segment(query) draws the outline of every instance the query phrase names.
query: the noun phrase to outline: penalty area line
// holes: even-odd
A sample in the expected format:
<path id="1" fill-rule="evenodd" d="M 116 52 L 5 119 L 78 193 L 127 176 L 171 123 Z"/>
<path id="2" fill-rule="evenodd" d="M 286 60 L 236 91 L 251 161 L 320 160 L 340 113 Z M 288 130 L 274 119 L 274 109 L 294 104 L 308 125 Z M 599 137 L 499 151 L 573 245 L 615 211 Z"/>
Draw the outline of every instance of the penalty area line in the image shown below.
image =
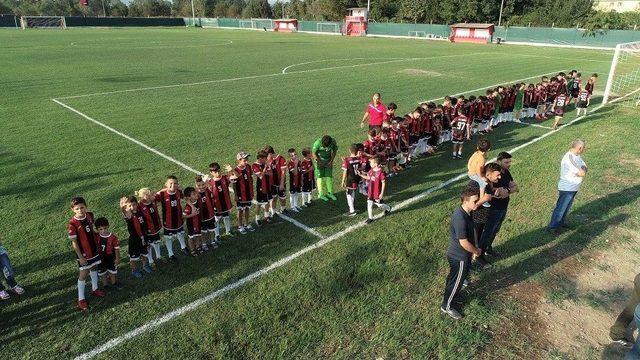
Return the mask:
<path id="1" fill-rule="evenodd" d="M 365 226 L 365 222 L 359 222 L 340 231 L 279 260 L 268 266 L 252 273 L 205 296 L 166 314 L 156 318 L 124 334 L 114 338 L 88 352 L 79 355 L 74 359 L 81 360 L 90 359 L 127 341 L 154 329 L 171 320 L 210 302 L 227 292 L 240 287 L 282 266 L 311 251 L 322 247 L 329 243 Z M 421 193 L 398 203 L 394 205 L 391 211 L 395 212 L 421 200 L 436 191 L 442 189 L 467 177 L 468 173 L 464 172 Z M 513 148 L 509 152 L 514 153 L 558 132 L 580 120 L 591 115 L 600 109 L 605 105 L 599 105 L 586 115 L 578 117 L 566 124 L 561 126 L 556 130 L 549 131 L 540 136 Z M 381 218 L 383 214 L 378 214 L 375 218 Z"/>

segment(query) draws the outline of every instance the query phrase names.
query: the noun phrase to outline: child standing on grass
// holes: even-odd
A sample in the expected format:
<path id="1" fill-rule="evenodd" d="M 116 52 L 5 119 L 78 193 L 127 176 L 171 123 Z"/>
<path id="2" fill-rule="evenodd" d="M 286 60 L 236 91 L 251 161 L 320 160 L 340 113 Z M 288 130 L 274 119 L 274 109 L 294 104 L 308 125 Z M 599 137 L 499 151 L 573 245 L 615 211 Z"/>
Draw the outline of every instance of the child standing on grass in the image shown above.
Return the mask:
<path id="1" fill-rule="evenodd" d="M 463 146 L 466 139 L 470 139 L 470 128 L 469 119 L 464 115 L 460 109 L 457 116 L 454 119 L 451 124 L 452 132 L 452 140 L 453 148 L 452 157 L 454 160 L 458 159 L 462 159 Z"/>
<path id="2" fill-rule="evenodd" d="M 230 174 L 234 174 L 230 165 L 225 165 L 225 174 L 221 173 L 221 168 L 219 164 L 215 162 L 209 165 L 209 168 L 211 177 L 209 181 L 209 184 L 214 207 L 215 223 L 216 223 L 215 232 L 216 237 L 215 240 L 218 245 L 220 244 L 220 229 L 223 222 L 226 235 L 233 235 L 231 228 L 231 222 L 230 213 L 232 209 L 232 205 L 229 187 L 232 180 Z"/>
<path id="3" fill-rule="evenodd" d="M 156 198 L 153 192 L 148 188 L 142 188 L 134 193 L 140 200 L 138 207 L 139 211 L 143 214 L 147 230 L 147 234 L 145 235 L 145 239 L 150 245 L 155 252 L 156 259 L 162 259 L 161 252 L 160 237 L 160 233 L 162 229 L 162 224 L 156 203 Z M 149 258 L 150 264 L 153 264 L 153 255 L 150 248 L 149 251 Z"/>
<path id="4" fill-rule="evenodd" d="M 76 197 L 71 200 L 71 209 L 74 214 L 68 224 L 68 235 L 72 243 L 73 249 L 76 255 L 79 267 L 79 275 L 77 283 L 78 295 L 78 300 L 77 305 L 80 310 L 84 311 L 88 309 L 88 304 L 85 298 L 85 281 L 88 274 L 90 278 L 92 290 L 91 295 L 97 297 L 105 297 L 105 292 L 99 289 L 97 266 L 101 263 L 98 240 L 94 229 L 93 214 L 87 210 L 86 201 L 81 197 Z"/>
<path id="5" fill-rule="evenodd" d="M 559 124 L 563 117 L 565 107 L 570 100 L 565 92 L 561 92 L 556 96 L 554 104 L 554 108 L 555 120 L 553 126 L 552 124 L 552 129 L 557 129 Z"/>
<path id="6" fill-rule="evenodd" d="M 129 262 L 132 274 L 136 278 L 142 278 L 142 274 L 137 265 L 142 261 L 142 269 L 149 274 L 153 272 L 148 263 L 148 253 L 150 249 L 144 237 L 147 233 L 147 229 L 143 214 L 139 211 L 137 198 L 134 196 L 120 198 L 120 207 L 127 225 L 127 229 L 129 234 L 128 245 Z"/>
<path id="7" fill-rule="evenodd" d="M 218 236 L 216 236 L 217 228 L 215 220 L 215 210 L 212 193 L 207 183 L 201 175 L 196 175 L 195 180 L 196 187 L 198 194 L 199 204 L 199 208 L 201 212 L 201 230 L 202 246 L 205 251 L 208 250 L 207 241 L 214 249 L 218 247 Z"/>
<path id="8" fill-rule="evenodd" d="M 391 211 L 391 207 L 383 202 L 384 194 L 386 185 L 385 174 L 380 164 L 380 160 L 377 156 L 369 160 L 371 168 L 368 173 L 360 176 L 367 181 L 368 195 L 367 206 L 368 218 L 364 223 L 369 224 L 374 221 L 373 214 L 373 206 L 375 205 L 384 209 L 384 214 L 386 215 Z"/>
<path id="9" fill-rule="evenodd" d="M 9 290 L 17 295 L 21 295 L 25 292 L 23 288 L 19 285 L 15 279 L 13 269 L 10 261 L 8 255 L 7 251 L 2 244 L 2 240 L 0 237 L 0 269 L 6 281 Z M 6 290 L 1 280 L 0 283 L 0 300 L 6 300 L 10 298 L 10 294 Z"/>
<path id="10" fill-rule="evenodd" d="M 186 221 L 187 233 L 189 239 L 188 241 L 190 253 L 193 257 L 196 257 L 204 251 L 201 245 L 201 215 L 199 207 L 199 201 L 198 194 L 193 187 L 188 187 L 184 189 L 184 194 L 186 202 L 183 211 L 183 217 Z"/>
<path id="11" fill-rule="evenodd" d="M 579 91 L 577 98 L 576 107 L 576 116 L 585 115 L 587 114 L 587 110 L 589 99 L 589 92 L 585 89 L 584 88 Z"/>
<path id="12" fill-rule="evenodd" d="M 588 80 L 586 85 L 585 86 L 585 90 L 588 91 L 589 95 L 587 103 L 587 107 L 590 103 L 590 101 L 593 94 L 596 81 L 598 77 L 598 73 L 593 73 Z"/>
<path id="13" fill-rule="evenodd" d="M 168 176 L 163 189 L 156 194 L 156 201 L 160 203 L 163 215 L 163 222 L 165 242 L 170 261 L 178 261 L 173 251 L 173 239 L 177 238 L 180 244 L 182 252 L 186 255 L 188 255 L 184 233 L 182 214 L 182 193 L 177 178 L 172 175 Z"/>
<path id="14" fill-rule="evenodd" d="M 102 261 L 99 267 L 99 274 L 102 279 L 103 287 L 107 288 L 111 286 L 121 290 L 122 286 L 116 281 L 117 269 L 120 262 L 120 250 L 119 241 L 117 237 L 108 230 L 110 226 L 108 221 L 105 217 L 101 217 L 95 220 L 95 226 L 99 236 Z"/>
<path id="15" fill-rule="evenodd" d="M 272 197 L 271 193 L 272 187 L 272 176 L 271 164 L 272 160 L 271 156 L 264 151 L 258 151 L 256 162 L 252 165 L 252 171 L 256 178 L 256 197 L 257 205 L 255 218 L 257 226 L 260 226 L 263 222 L 270 223 L 273 221 L 270 213 L 270 205 Z M 261 209 L 263 211 L 263 215 L 261 219 L 260 213 Z"/>
<path id="16" fill-rule="evenodd" d="M 355 204 L 355 196 L 361 179 L 360 176 L 361 161 L 358 155 L 358 144 L 352 144 L 349 148 L 349 156 L 344 159 L 342 165 L 343 174 L 342 175 L 341 185 L 346 191 L 346 195 L 348 207 L 348 212 L 346 215 L 351 217 L 357 215 L 354 204 Z"/>
<path id="17" fill-rule="evenodd" d="M 301 211 L 300 207 L 303 203 L 302 194 L 302 173 L 300 168 L 301 163 L 298 158 L 296 151 L 293 147 L 288 150 L 289 160 L 287 164 L 287 168 L 289 173 L 290 204 L 291 210 L 296 213 Z"/>
<path id="18" fill-rule="evenodd" d="M 300 171 L 302 174 L 302 206 L 306 206 L 311 205 L 312 197 L 312 192 L 316 187 L 315 183 L 314 166 L 313 161 L 311 157 L 311 150 L 308 148 L 304 148 L 302 151 L 303 159 L 300 164 Z"/>
<path id="19" fill-rule="evenodd" d="M 238 153 L 236 157 L 237 161 L 237 166 L 233 170 L 234 174 L 230 178 L 234 185 L 236 201 L 236 205 L 238 209 L 238 233 L 245 234 L 249 231 L 256 231 L 250 224 L 249 217 L 253 199 L 253 176 L 251 167 L 249 165 L 248 160 L 249 154 L 243 151 Z"/>

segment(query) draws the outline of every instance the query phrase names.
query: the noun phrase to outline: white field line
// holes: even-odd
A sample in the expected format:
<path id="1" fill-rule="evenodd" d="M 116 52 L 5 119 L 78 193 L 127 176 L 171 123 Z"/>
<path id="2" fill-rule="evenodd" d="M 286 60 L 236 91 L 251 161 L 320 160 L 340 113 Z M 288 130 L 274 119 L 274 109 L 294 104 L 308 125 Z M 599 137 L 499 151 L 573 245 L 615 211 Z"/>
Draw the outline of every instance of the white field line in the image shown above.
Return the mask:
<path id="1" fill-rule="evenodd" d="M 489 52 L 479 52 L 477 53 L 447 55 L 419 58 L 406 58 L 384 62 L 376 62 L 361 64 L 338 66 L 323 68 L 303 70 L 283 73 L 283 72 L 274 73 L 222 79 L 209 80 L 197 82 L 165 85 L 146 87 L 128 89 L 94 93 L 58 97 L 54 99 L 62 100 L 95 96 L 144 91 L 192 86 L 218 83 L 256 79 L 286 75 L 291 74 L 296 74 L 316 72 L 347 68 L 354 68 L 358 67 L 382 64 L 391 62 L 423 60 L 456 57 L 489 54 Z M 297 65 L 301 64 L 293 64 Z"/>
<path id="2" fill-rule="evenodd" d="M 128 140 L 155 154 L 160 156 L 174 163 L 187 170 L 199 175 L 203 175 L 203 173 L 195 169 L 176 159 L 161 152 L 156 149 L 149 146 L 136 139 L 117 130 L 85 114 L 62 102 L 56 99 L 50 99 L 54 102 L 84 118 Z M 323 238 L 323 236 L 315 230 L 293 219 L 286 216 L 280 216 L 285 220 L 319 238 Z"/>
<path id="3" fill-rule="evenodd" d="M 90 359 L 117 346 L 122 343 L 154 329 L 171 320 L 201 306 L 211 302 L 225 293 L 242 286 L 249 282 L 258 278 L 278 268 L 311 251 L 322 247 L 329 243 L 365 226 L 364 222 L 359 222 L 340 231 L 300 250 L 244 277 L 234 282 L 214 291 L 207 295 L 162 316 L 156 318 L 135 329 L 114 338 L 88 352 L 81 354 L 74 359 L 79 360 Z M 458 175 L 413 197 L 405 200 L 393 206 L 392 211 L 393 212 L 406 207 L 424 198 L 430 194 L 451 184 L 467 177 L 467 172 Z M 556 130 L 548 132 L 508 151 L 511 153 L 518 151 L 562 130 L 568 126 L 592 114 L 605 105 L 599 105 L 592 110 L 589 114 L 578 117 L 567 124 L 561 126 Z M 378 214 L 376 219 L 384 215 Z"/>
<path id="4" fill-rule="evenodd" d="M 520 122 L 514 122 L 516 121 L 512 122 L 515 124 L 519 124 L 527 126 L 531 126 L 541 128 L 550 130 L 552 129 L 551 127 L 538 124 L 534 123 Z"/>
<path id="5" fill-rule="evenodd" d="M 359 60 L 367 60 L 376 59 L 374 58 L 337 58 L 333 59 L 326 59 L 310 61 L 293 64 L 286 67 L 282 69 L 282 74 L 286 74 L 289 69 L 293 67 L 310 64 L 317 63 L 333 61 L 338 61 Z M 407 59 L 405 58 L 379 58 L 378 59 L 396 60 L 403 59 Z"/>

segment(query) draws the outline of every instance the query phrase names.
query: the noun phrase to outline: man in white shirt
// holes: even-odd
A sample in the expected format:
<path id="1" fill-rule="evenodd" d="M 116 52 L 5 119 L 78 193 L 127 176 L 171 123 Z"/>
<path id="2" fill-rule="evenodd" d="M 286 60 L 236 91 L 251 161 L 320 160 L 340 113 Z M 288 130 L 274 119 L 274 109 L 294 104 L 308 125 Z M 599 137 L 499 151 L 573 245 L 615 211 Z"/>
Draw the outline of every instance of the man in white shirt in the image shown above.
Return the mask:
<path id="1" fill-rule="evenodd" d="M 566 227 L 564 220 L 570 208 L 582 182 L 587 172 L 587 167 L 581 156 L 585 149 L 585 141 L 578 139 L 572 142 L 571 148 L 563 157 L 561 162 L 560 179 L 558 184 L 559 196 L 549 224 L 547 228 L 547 231 L 557 235 L 560 227 Z"/>

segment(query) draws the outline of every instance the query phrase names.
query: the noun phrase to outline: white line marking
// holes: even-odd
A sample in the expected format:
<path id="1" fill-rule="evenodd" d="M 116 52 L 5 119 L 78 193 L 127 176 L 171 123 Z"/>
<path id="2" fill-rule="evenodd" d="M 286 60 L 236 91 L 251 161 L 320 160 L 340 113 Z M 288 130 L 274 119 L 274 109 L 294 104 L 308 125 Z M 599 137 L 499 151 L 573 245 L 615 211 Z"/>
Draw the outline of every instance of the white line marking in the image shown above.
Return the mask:
<path id="1" fill-rule="evenodd" d="M 282 70 L 282 74 L 286 74 L 288 69 L 294 67 L 316 63 L 326 62 L 333 61 L 338 61 L 359 60 L 370 60 L 375 58 L 344 58 L 336 59 L 338 58 L 334 59 L 327 59 L 311 61 L 298 63 L 290 65 L 286 67 Z M 379 58 L 382 59 L 403 59 L 401 58 Z"/>
<path id="2" fill-rule="evenodd" d="M 180 161 L 165 154 L 145 144 L 138 140 L 115 129 L 101 122 L 96 120 L 64 103 L 56 99 L 51 99 L 52 101 L 69 110 L 86 119 L 128 140 L 144 148 L 149 151 L 166 159 L 174 163 L 187 170 L 197 174 L 203 174 Z"/>
<path id="3" fill-rule="evenodd" d="M 256 271 L 203 297 L 164 315 L 148 322 L 141 326 L 124 334 L 114 338 L 88 352 L 82 354 L 74 359 L 79 360 L 90 359 L 115 347 L 124 342 L 156 328 L 165 323 L 173 319 L 210 302 L 225 293 L 237 288 L 270 272 L 313 250 L 320 248 L 329 243 L 341 237 L 365 226 L 364 222 L 359 222 L 344 229 L 338 232 L 277 261 L 266 267 Z M 392 207 L 393 212 L 408 206 L 424 198 L 430 194 L 451 184 L 467 177 L 466 172 L 456 176 L 411 198 L 405 200 Z M 599 105 L 592 110 L 589 114 L 581 116 L 566 124 L 559 127 L 558 130 L 548 132 L 526 143 L 519 145 L 508 152 L 513 153 L 536 142 L 560 131 L 570 125 L 592 114 L 605 105 Z M 382 214 L 378 214 L 376 218 L 382 217 Z"/>
<path id="4" fill-rule="evenodd" d="M 314 229 L 290 217 L 283 214 L 277 214 L 278 216 L 291 223 L 299 227 L 312 234 L 321 239 L 325 238 L 324 237 L 324 236 Z"/>
<path id="5" fill-rule="evenodd" d="M 538 124 L 535 123 L 519 122 L 514 121 L 513 123 L 516 124 L 521 124 L 521 125 L 537 127 L 550 130 L 552 129 L 551 127 Z"/>

